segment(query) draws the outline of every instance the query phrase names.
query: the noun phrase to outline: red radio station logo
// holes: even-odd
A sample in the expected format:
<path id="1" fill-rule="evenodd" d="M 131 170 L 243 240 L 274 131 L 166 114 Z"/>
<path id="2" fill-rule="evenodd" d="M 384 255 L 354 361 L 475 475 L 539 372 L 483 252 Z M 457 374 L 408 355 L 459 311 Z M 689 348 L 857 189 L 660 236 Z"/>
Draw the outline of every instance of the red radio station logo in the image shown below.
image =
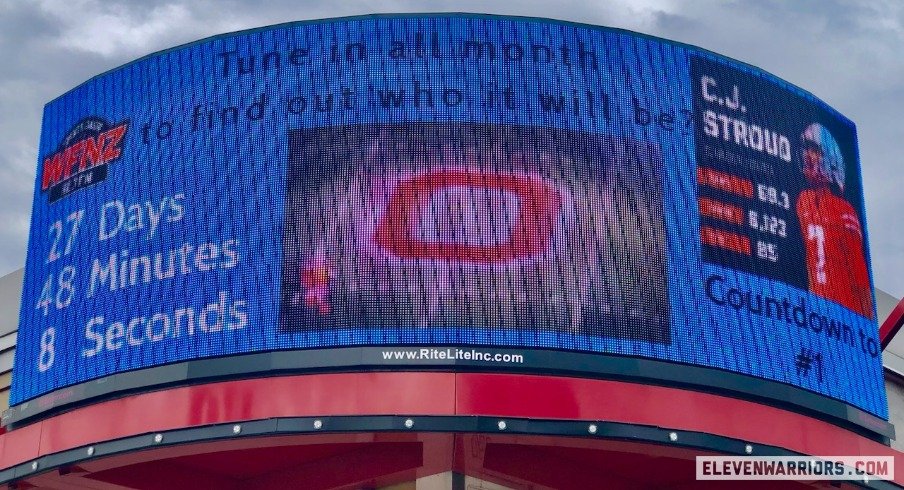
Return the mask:
<path id="1" fill-rule="evenodd" d="M 48 201 L 52 203 L 80 189 L 102 181 L 106 178 L 108 164 L 120 158 L 122 154 L 122 145 L 129 124 L 128 120 L 112 124 L 101 118 L 91 117 L 82 120 L 69 131 L 56 151 L 43 159 L 41 178 L 41 190 L 48 193 Z"/>

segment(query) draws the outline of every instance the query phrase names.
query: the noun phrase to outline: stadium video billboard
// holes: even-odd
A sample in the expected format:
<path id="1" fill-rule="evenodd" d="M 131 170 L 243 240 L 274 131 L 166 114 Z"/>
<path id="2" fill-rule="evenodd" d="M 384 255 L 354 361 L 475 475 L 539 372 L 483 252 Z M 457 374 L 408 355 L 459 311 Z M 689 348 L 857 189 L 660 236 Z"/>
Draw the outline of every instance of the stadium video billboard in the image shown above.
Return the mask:
<path id="1" fill-rule="evenodd" d="M 870 275 L 855 127 L 850 121 L 811 95 L 758 69 L 693 47 L 618 30 L 552 21 L 472 15 L 367 16 L 286 24 L 210 38 L 146 57 L 95 77 L 45 106 L 11 402 L 13 406 L 58 389 L 119 373 L 189 360 L 270 351 L 289 351 L 300 360 L 321 349 L 364 345 L 380 349 L 374 363 L 418 365 L 443 360 L 471 360 L 490 370 L 516 361 L 542 372 L 531 353 L 550 350 L 663 361 L 736 373 L 806 389 L 882 418 L 888 418 Z"/>

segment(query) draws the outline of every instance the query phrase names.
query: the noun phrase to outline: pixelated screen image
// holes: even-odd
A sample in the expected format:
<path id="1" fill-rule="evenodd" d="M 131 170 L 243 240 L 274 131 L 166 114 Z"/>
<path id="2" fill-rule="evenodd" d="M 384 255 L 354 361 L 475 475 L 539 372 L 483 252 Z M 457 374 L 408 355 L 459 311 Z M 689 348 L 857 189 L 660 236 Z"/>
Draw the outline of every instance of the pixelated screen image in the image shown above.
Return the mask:
<path id="1" fill-rule="evenodd" d="M 281 330 L 288 331 L 362 326 L 465 327 L 548 330 L 670 343 L 661 188 L 661 161 L 655 146 L 621 139 L 546 128 L 477 124 L 446 123 L 435 124 L 351 126 L 290 132 Z"/>
<path id="2" fill-rule="evenodd" d="M 150 55 L 92 78 L 48 103 L 44 109 L 10 403 L 17 405 L 96 382 L 115 386 L 118 374 L 186 362 L 262 353 L 255 358 L 286 359 L 284 369 L 446 369 L 618 376 L 625 362 L 683 372 L 702 367 L 744 397 L 755 384 L 782 394 L 791 387 L 815 393 L 814 403 L 887 417 L 855 125 L 812 95 L 752 66 L 698 48 L 615 29 L 549 20 L 467 14 L 371 16 L 290 23 L 216 36 Z M 700 378 L 681 380 L 705 390 L 713 384 Z M 649 367 L 644 381 L 657 382 L 661 373 Z"/>

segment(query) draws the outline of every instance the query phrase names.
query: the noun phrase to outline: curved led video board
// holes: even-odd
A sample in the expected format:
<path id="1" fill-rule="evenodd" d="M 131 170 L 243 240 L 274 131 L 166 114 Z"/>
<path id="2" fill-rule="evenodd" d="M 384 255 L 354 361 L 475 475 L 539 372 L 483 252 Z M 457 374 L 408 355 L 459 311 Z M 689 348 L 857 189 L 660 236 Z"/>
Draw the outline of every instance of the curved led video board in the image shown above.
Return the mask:
<path id="1" fill-rule="evenodd" d="M 614 366 L 626 359 L 644 359 L 767 380 L 826 396 L 883 419 L 887 414 L 871 283 L 854 124 L 812 96 L 757 69 L 699 49 L 628 32 L 552 21 L 471 15 L 413 15 L 364 17 L 288 24 L 220 36 L 142 58 L 81 85 L 46 105 L 11 402 L 16 405 L 53 391 L 121 373 L 198 359 L 276 351 L 287 364 L 355 365 L 424 367 L 466 364 L 472 368 L 545 370 L 549 352 Z M 365 346 L 346 364 L 329 352 Z"/>

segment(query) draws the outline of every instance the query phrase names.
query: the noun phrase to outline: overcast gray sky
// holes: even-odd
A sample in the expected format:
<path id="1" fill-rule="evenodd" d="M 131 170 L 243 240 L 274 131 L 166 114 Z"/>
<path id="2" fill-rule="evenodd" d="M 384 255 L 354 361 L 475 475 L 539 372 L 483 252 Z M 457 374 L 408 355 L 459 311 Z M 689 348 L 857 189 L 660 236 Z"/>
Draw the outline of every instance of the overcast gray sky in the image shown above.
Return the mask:
<path id="1" fill-rule="evenodd" d="M 840 1 L 829 0 L 795 1 L 744 0 L 732 1 L 634 0 L 537 0 L 493 2 L 464 0 L 436 1 L 345 0 L 341 1 L 219 1 L 0 0 L 0 149 L 0 276 L 24 265 L 42 109 L 44 104 L 90 77 L 154 51 L 215 34 L 288 21 L 383 12 L 465 11 L 546 17 L 623 28 L 697 45 L 760 67 L 814 93 L 854 121 L 858 127 L 875 285 L 899 298 L 904 294 L 904 252 L 899 225 L 904 199 L 904 39 L 904 0 Z"/>

